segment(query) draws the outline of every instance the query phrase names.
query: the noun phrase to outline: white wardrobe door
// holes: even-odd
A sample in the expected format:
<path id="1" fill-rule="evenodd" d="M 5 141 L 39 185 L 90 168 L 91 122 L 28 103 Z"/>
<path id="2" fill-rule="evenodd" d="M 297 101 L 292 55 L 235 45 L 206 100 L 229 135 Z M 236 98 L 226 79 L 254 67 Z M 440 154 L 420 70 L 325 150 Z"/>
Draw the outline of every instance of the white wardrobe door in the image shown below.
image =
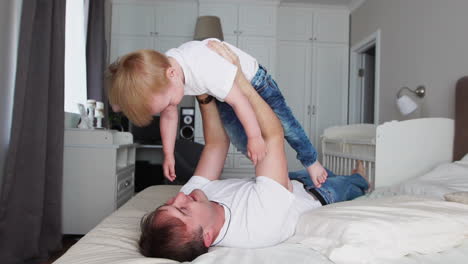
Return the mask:
<path id="1" fill-rule="evenodd" d="M 239 10 L 239 28 L 241 35 L 268 36 L 275 36 L 276 34 L 277 14 L 277 7 L 269 5 L 256 5 L 240 5 Z"/>
<path id="2" fill-rule="evenodd" d="M 197 16 L 198 16 L 198 8 L 196 3 L 186 2 L 188 3 L 171 1 L 167 3 L 158 3 L 155 8 L 156 31 L 157 31 L 159 36 L 163 35 L 166 36 L 188 36 L 193 38 Z"/>
<path id="3" fill-rule="evenodd" d="M 278 48 L 278 74 L 277 81 L 280 89 L 295 117 L 301 124 L 308 136 L 310 129 L 310 120 L 307 109 L 311 102 L 311 78 L 312 72 L 311 68 L 312 56 L 312 46 L 309 42 L 279 41 Z M 288 162 L 288 170 L 302 169 L 302 165 L 296 159 L 296 152 L 286 143 L 286 150 Z"/>
<path id="4" fill-rule="evenodd" d="M 348 47 L 344 44 L 314 44 L 314 65 L 313 63 L 314 73 L 313 80 L 315 93 L 314 97 L 317 107 L 317 113 L 315 125 L 316 129 L 315 141 L 320 143 L 320 137 L 323 133 L 324 129 L 332 126 L 343 125 L 347 123 L 347 107 L 348 85 Z M 315 144 L 321 151 L 321 144 Z"/>
<path id="5" fill-rule="evenodd" d="M 326 42 L 349 43 L 349 11 L 345 10 L 320 10 L 315 12 L 314 19 L 314 36 L 316 41 Z"/>
<path id="6" fill-rule="evenodd" d="M 200 4 L 199 11 L 199 16 L 218 16 L 220 19 L 224 37 L 227 39 L 227 36 L 236 36 L 238 28 L 238 4 L 227 3 L 219 4 L 211 3 L 209 4 Z M 229 43 L 236 45 L 236 43 Z"/>
<path id="7" fill-rule="evenodd" d="M 281 40 L 290 40 L 307 41 L 311 41 L 313 37 L 313 13 L 312 9 L 307 8 L 289 7 L 280 7 L 278 15 L 278 38 Z"/>
<path id="8" fill-rule="evenodd" d="M 256 58 L 258 62 L 266 67 L 269 73 L 273 76 L 275 76 L 276 71 L 275 67 L 276 63 L 276 39 L 271 37 L 248 37 L 240 36 L 238 39 L 238 47 L 249 54 Z"/>
<path id="9" fill-rule="evenodd" d="M 145 36 L 135 36 L 117 35 L 113 35 L 111 41 L 110 62 L 114 61 L 119 57 L 128 53 L 141 49 L 154 49 L 154 38 Z"/>
<path id="10" fill-rule="evenodd" d="M 114 4 L 112 9 L 112 34 L 126 35 L 141 36 L 149 36 L 151 32 L 155 30 L 154 7 L 153 5 L 143 4 Z"/>

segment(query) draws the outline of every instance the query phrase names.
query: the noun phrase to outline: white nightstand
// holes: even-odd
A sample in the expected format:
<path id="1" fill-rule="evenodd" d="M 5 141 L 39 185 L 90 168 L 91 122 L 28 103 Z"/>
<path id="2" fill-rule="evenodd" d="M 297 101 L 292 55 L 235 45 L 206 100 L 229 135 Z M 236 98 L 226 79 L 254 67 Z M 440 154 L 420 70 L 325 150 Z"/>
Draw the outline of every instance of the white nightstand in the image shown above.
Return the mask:
<path id="1" fill-rule="evenodd" d="M 134 195 L 135 150 L 137 145 L 133 143 L 133 137 L 131 133 L 111 130 L 95 130 L 65 129 L 64 146 L 64 154 L 62 208 L 62 230 L 64 234 L 85 234 L 98 224 L 102 220 L 126 202 Z"/>

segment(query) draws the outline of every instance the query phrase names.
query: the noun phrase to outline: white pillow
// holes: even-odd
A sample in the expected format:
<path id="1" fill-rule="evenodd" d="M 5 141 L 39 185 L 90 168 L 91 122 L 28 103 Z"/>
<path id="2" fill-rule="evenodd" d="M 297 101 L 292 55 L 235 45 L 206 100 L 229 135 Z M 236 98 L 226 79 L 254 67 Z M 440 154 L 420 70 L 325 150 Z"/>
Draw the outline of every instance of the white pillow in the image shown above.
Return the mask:
<path id="1" fill-rule="evenodd" d="M 468 153 L 466 154 L 465 155 L 460 161 L 463 162 L 468 162 Z"/>
<path id="2" fill-rule="evenodd" d="M 456 202 L 461 203 L 468 204 L 468 192 L 454 192 L 452 193 L 451 193 L 444 195 L 445 199 L 448 201 Z"/>
<path id="3" fill-rule="evenodd" d="M 303 215 L 297 225 L 295 237 L 290 241 L 299 243 L 318 251 L 328 257 L 335 263 L 380 263 L 384 260 L 399 258 L 411 253 L 429 254 L 449 249 L 460 244 L 468 234 L 468 205 L 437 200 L 419 198 L 414 196 L 396 196 L 382 199 L 364 199 L 328 205 L 318 209 L 310 211 Z"/>
<path id="4" fill-rule="evenodd" d="M 424 196 L 436 199 L 444 200 L 444 195 L 448 193 L 463 191 L 468 191 L 468 154 L 462 160 L 450 163 L 441 164 L 431 171 L 421 176 L 410 179 L 402 183 L 388 187 L 379 188 L 369 195 L 370 198 L 375 198 L 392 196 L 397 195 L 413 195 Z"/>

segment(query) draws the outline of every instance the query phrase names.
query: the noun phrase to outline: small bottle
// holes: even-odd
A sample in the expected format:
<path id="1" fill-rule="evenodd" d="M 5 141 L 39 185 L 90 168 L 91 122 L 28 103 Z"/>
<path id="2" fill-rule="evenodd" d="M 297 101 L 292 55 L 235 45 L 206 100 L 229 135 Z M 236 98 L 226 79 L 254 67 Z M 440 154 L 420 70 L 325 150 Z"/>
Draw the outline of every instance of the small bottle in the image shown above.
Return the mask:
<path id="1" fill-rule="evenodd" d="M 91 125 L 91 127 L 94 127 L 94 121 L 96 105 L 96 100 L 90 99 L 88 100 L 87 101 L 88 120 L 89 118 Z"/>
<path id="2" fill-rule="evenodd" d="M 95 116 L 97 120 L 96 127 L 97 128 L 102 128 L 102 120 L 104 117 L 104 105 L 103 103 L 98 101 L 97 103 L 96 101 L 96 109 Z"/>

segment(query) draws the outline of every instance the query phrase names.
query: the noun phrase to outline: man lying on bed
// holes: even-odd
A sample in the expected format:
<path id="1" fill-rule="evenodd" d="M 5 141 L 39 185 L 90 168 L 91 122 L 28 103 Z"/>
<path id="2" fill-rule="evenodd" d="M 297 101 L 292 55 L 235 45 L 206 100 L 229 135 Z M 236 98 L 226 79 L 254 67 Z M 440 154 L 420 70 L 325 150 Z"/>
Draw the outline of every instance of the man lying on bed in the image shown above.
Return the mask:
<path id="1" fill-rule="evenodd" d="M 271 109 L 256 92 L 239 69 L 235 81 L 253 106 L 267 147 L 267 156 L 255 166 L 256 178 L 219 180 L 229 147 L 229 140 L 222 126 L 215 102 L 201 105 L 205 142 L 205 146 L 193 177 L 182 187 L 181 192 L 151 213 L 142 219 L 141 228 L 142 232 L 139 243 L 141 253 L 146 256 L 166 258 L 182 261 L 190 261 L 207 252 L 209 247 L 215 245 L 232 247 L 253 248 L 268 247 L 282 242 L 294 234 L 296 224 L 301 214 L 308 210 L 319 207 L 324 203 L 336 202 L 353 199 L 365 193 L 368 188 L 367 180 L 362 177 L 364 170 L 360 165 L 352 176 L 329 175 L 327 180 L 314 196 L 306 191 L 301 183 L 288 179 L 287 162 L 283 144 L 284 140 L 283 129 L 278 119 Z M 237 57 L 226 47 L 221 44 L 214 47 L 218 53 L 240 68 Z M 304 175 L 308 178 L 308 173 L 304 171 Z"/>

